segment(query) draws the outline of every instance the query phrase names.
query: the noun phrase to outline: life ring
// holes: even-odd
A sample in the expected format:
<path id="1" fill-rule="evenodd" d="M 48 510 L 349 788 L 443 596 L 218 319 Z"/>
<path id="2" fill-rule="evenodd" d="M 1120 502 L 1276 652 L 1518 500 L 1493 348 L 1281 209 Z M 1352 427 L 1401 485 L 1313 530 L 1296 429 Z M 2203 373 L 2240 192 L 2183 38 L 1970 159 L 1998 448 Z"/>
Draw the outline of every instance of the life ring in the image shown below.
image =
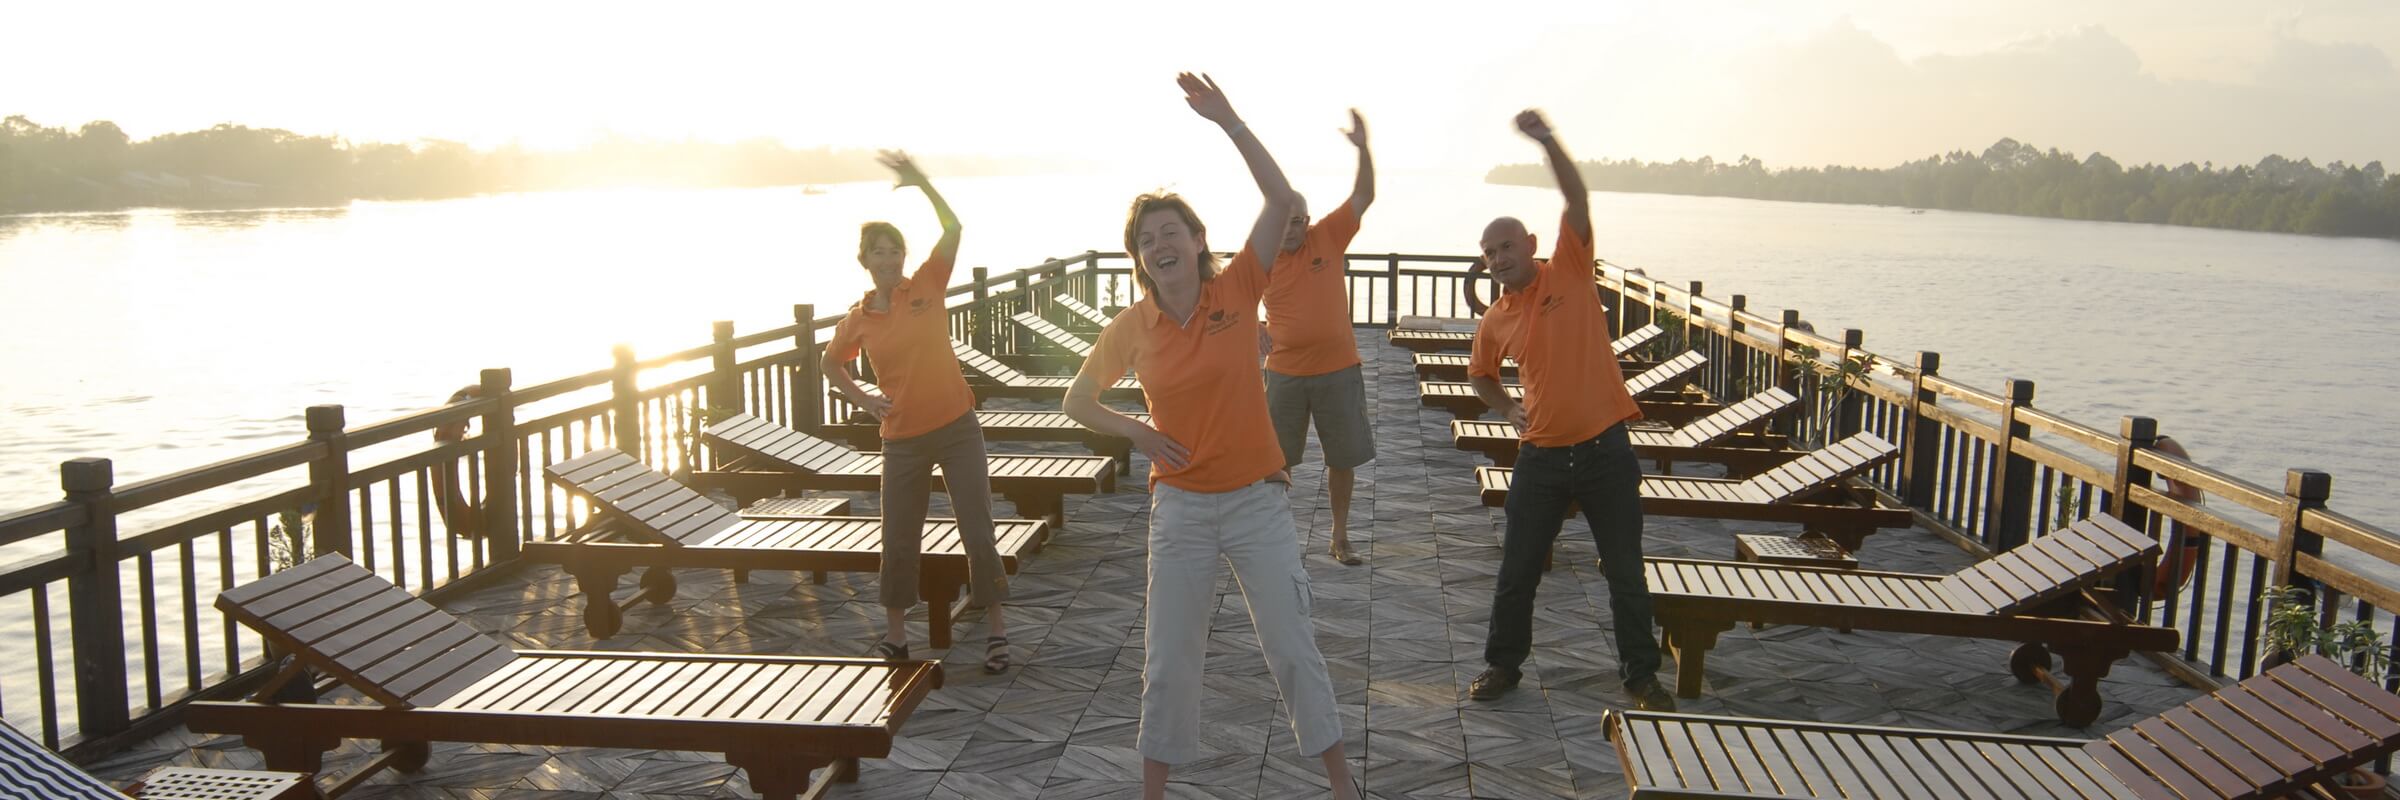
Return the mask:
<path id="1" fill-rule="evenodd" d="M 480 505 L 468 500 L 463 487 L 458 466 L 459 459 L 453 458 L 437 462 L 433 467 L 433 501 L 446 530 L 454 537 L 478 540 L 485 538 L 486 529 L 483 523 L 484 510 Z M 434 428 L 433 436 L 438 447 L 464 440 L 469 421 L 463 419 Z M 453 393 L 445 404 L 454 404 L 481 397 L 480 385 L 468 385 Z"/>
<path id="2" fill-rule="evenodd" d="M 1496 278 L 1489 273 L 1488 262 L 1478 257 L 1468 268 L 1460 289 L 1465 303 L 1473 315 L 1480 317 L 1486 312 L 1491 304 L 1496 302 L 1500 295 L 1501 288 Z M 1486 300 L 1477 296 L 1476 287 L 1479 280 L 1488 280 L 1490 299 Z"/>

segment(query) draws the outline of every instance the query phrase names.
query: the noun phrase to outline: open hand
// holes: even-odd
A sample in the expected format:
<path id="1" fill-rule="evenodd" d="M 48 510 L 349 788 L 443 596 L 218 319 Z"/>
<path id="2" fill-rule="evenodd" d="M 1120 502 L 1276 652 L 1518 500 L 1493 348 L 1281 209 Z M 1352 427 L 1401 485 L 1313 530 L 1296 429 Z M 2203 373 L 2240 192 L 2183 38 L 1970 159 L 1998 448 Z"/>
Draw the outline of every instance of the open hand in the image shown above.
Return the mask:
<path id="1" fill-rule="evenodd" d="M 1351 122 L 1351 128 L 1342 132 L 1354 146 L 1361 148 L 1367 147 L 1368 143 L 1367 129 L 1362 116 L 1355 108 L 1350 110 Z"/>
<path id="2" fill-rule="evenodd" d="M 878 162 L 896 173 L 895 189 L 910 186 L 928 186 L 928 180 L 924 173 L 914 164 L 913 159 L 903 151 L 895 150 L 883 150 L 878 157 Z"/>
<path id="3" fill-rule="evenodd" d="M 1526 109 L 1515 116 L 1515 124 L 1522 133 L 1535 141 L 1547 143 L 1554 135 L 1549 123 L 1538 109 Z"/>
<path id="4" fill-rule="evenodd" d="M 1177 83 L 1185 91 L 1187 104 L 1202 117 L 1229 129 L 1241 121 L 1224 93 L 1207 74 L 1196 75 L 1187 72 L 1178 74 Z"/>
<path id="5" fill-rule="evenodd" d="M 889 398 L 879 394 L 868 394 L 863 396 L 863 402 L 859 404 L 861 409 L 865 411 L 879 421 L 885 420 L 891 411 L 893 404 Z"/>
<path id="6" fill-rule="evenodd" d="M 1187 448 L 1149 425 L 1142 425 L 1132 437 L 1132 444 L 1155 464 L 1161 465 L 1171 470 L 1182 469 L 1190 463 L 1190 453 Z"/>

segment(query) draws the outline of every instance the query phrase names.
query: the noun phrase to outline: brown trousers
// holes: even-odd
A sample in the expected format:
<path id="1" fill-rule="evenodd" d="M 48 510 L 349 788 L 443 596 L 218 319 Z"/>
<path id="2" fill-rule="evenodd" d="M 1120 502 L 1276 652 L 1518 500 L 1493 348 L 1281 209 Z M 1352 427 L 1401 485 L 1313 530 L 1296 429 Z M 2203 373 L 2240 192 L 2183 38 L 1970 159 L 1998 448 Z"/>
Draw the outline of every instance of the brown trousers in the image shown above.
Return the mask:
<path id="1" fill-rule="evenodd" d="M 881 497 L 883 528 L 880 599 L 885 608 L 912 608 L 920 599 L 919 579 L 922 536 L 930 501 L 933 468 L 940 466 L 970 561 L 969 587 L 974 604 L 987 607 L 1003 602 L 1007 594 L 1007 578 L 996 548 L 985 439 L 972 409 L 957 420 L 930 432 L 906 439 L 885 441 Z"/>

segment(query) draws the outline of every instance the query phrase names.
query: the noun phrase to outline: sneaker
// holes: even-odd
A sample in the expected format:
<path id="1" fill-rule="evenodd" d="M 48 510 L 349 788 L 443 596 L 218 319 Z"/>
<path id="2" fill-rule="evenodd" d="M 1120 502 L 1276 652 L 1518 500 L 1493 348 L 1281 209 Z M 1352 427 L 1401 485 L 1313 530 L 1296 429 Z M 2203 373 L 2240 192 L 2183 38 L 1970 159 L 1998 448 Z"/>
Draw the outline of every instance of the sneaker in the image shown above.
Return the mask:
<path id="1" fill-rule="evenodd" d="M 1472 700 L 1482 701 L 1497 699 L 1518 685 L 1522 677 L 1521 670 L 1491 665 L 1470 684 L 1469 695 Z"/>
<path id="2" fill-rule="evenodd" d="M 1669 692 L 1655 679 L 1647 678 L 1625 687 L 1637 710 L 1659 712 L 1672 712 L 1676 710 L 1676 703 L 1673 695 Z"/>

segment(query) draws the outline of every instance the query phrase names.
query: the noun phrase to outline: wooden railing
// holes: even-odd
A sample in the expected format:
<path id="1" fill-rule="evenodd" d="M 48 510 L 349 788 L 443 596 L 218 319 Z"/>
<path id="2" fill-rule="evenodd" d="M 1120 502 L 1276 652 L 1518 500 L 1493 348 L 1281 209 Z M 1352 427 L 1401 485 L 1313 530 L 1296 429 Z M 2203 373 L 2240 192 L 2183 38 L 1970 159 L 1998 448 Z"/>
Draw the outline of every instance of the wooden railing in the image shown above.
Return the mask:
<path id="1" fill-rule="evenodd" d="M 555 538 L 583 521 L 588 509 L 540 480 L 540 469 L 600 446 L 616 446 L 670 473 L 701 466 L 693 438 L 714 414 L 738 410 L 807 429 L 852 418 L 852 407 L 827 392 L 820 348 L 842 316 L 796 305 L 793 324 L 745 334 L 720 321 L 702 346 L 644 358 L 620 346 L 607 368 L 521 388 L 507 369 L 484 370 L 471 399 L 362 426 L 349 426 L 339 406 L 310 407 L 302 441 L 132 484 L 114 484 L 107 459 L 76 458 L 61 465 L 62 500 L 0 515 L 0 546 L 39 542 L 44 553 L 0 568 L 0 600 L 23 597 L 30 615 L 0 624 L 31 631 L 35 696 L 0 697 L 0 708 L 37 723 L 44 742 L 87 756 L 173 725 L 181 702 L 240 691 L 258 678 L 266 657 L 258 641 L 207 605 L 217 592 L 314 553 L 342 552 L 395 583 L 432 597 L 505 577 L 523 540 Z M 2148 599 L 2148 580 L 2127 580 L 2122 597 L 2139 617 L 2185 631 L 2180 673 L 2197 684 L 2239 678 L 2257 670 L 2261 588 L 2294 584 L 2315 587 L 2322 618 L 2366 619 L 2399 634 L 2400 587 L 2370 570 L 2400 565 L 2400 543 L 2387 531 L 2331 511 L 2329 477 L 2295 469 L 2279 492 L 2156 451 L 2157 423 L 2129 416 L 2110 433 L 2038 409 L 2032 381 L 2011 381 L 1997 394 L 1941 377 L 1937 353 L 1895 359 L 1866 350 L 1859 330 L 1826 336 L 1802 328 L 1797 312 L 1754 314 L 1744 296 L 1709 298 L 1698 283 L 1676 285 L 1601 263 L 1595 283 L 1624 331 L 1654 321 L 1670 329 L 1659 348 L 1695 348 L 1711 357 L 1703 387 L 1728 399 L 1778 385 L 1798 394 L 1804 410 L 1780 422 L 1797 442 L 1821 442 L 1866 430 L 1903 446 L 1903 458 L 1866 476 L 1875 489 L 1916 509 L 1923 525 L 1983 551 L 2003 551 L 2091 514 L 2110 514 L 2161 537 L 2175 524 L 2209 542 L 2193 583 Z M 1067 295 L 1097 308 L 1129 305 L 1136 292 L 1124 254 L 1090 252 L 996 275 L 981 268 L 948 292 L 951 334 L 993 354 L 1041 365 L 1039 346 L 1009 318 Z M 1410 316 L 1466 317 L 1467 256 L 1350 255 L 1351 321 L 1378 328 Z M 2161 477 L 2200 489 L 2207 504 L 2182 503 L 2151 487 Z M 437 429 L 473 422 L 472 434 L 435 439 Z M 156 510 L 180 503 L 197 508 L 164 518 Z M 53 669 L 63 651 L 71 669 Z"/>

